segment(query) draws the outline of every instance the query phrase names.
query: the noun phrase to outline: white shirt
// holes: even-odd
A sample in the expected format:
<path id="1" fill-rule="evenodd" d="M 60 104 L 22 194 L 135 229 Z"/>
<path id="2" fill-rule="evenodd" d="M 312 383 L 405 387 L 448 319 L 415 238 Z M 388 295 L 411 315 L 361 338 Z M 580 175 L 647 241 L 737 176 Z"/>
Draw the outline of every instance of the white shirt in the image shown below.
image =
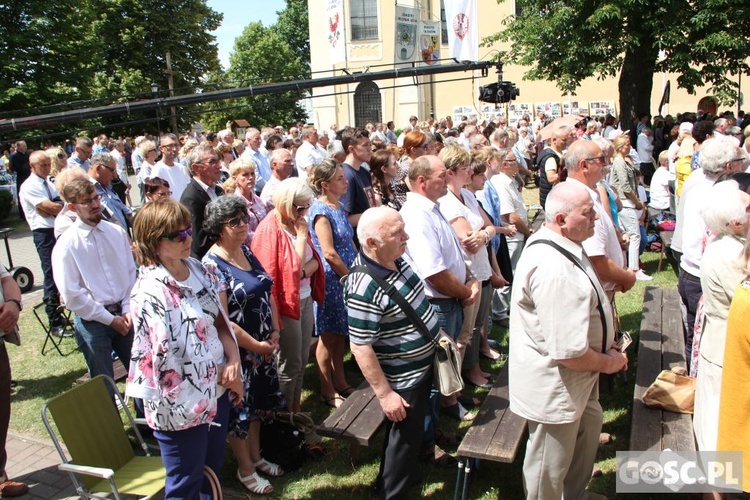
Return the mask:
<path id="1" fill-rule="evenodd" d="M 170 189 L 172 193 L 171 198 L 176 201 L 180 201 L 183 192 L 189 183 L 190 179 L 184 166 L 175 161 L 173 166 L 166 165 L 163 161 L 159 161 L 153 166 L 150 178 L 158 177 L 165 180 L 169 183 Z"/>
<path id="2" fill-rule="evenodd" d="M 653 136 L 647 136 L 642 133 L 637 136 L 637 154 L 639 163 L 647 163 L 652 162 L 652 155 L 654 147 L 653 144 Z"/>
<path id="3" fill-rule="evenodd" d="M 127 168 L 125 159 L 124 155 L 115 149 L 113 149 L 109 154 L 115 159 L 117 172 L 119 177 L 122 182 L 129 185 L 129 180 L 127 172 Z"/>
<path id="4" fill-rule="evenodd" d="M 676 174 L 676 158 L 675 158 L 678 154 L 680 148 L 680 144 L 675 139 L 670 145 L 668 149 L 668 169 L 670 173 L 672 179 L 674 179 Z"/>
<path id="5" fill-rule="evenodd" d="M 278 186 L 281 181 L 276 177 L 273 174 L 270 179 L 266 183 L 261 193 L 260 198 L 263 203 L 273 205 L 273 196 Z"/>
<path id="6" fill-rule="evenodd" d="M 202 182 L 197 176 L 193 178 L 199 186 L 204 190 L 209 197 L 211 201 L 215 201 L 219 197 L 216 193 L 215 185 L 209 186 Z"/>
<path id="7" fill-rule="evenodd" d="M 711 189 L 716 179 L 702 177 L 701 182 L 693 186 L 688 193 L 684 193 L 679 202 L 683 207 L 681 216 L 682 220 L 681 245 L 682 257 L 680 263 L 680 268 L 693 276 L 700 277 L 700 268 L 704 247 L 710 237 L 710 232 L 705 223 L 703 217 L 704 208 L 711 203 Z"/>
<path id="8" fill-rule="evenodd" d="M 650 187 L 650 201 L 649 206 L 654 209 L 659 210 L 665 210 L 670 208 L 671 197 L 668 188 L 668 183 L 670 179 L 670 174 L 668 169 L 663 167 L 658 167 L 652 177 Z"/>
<path id="9" fill-rule="evenodd" d="M 501 172 L 491 178 L 490 181 L 497 192 L 500 202 L 500 216 L 514 213 L 520 217 L 524 223 L 528 225 L 528 217 L 527 208 L 518 190 L 514 180 Z M 508 241 L 524 241 L 524 234 L 519 231 L 512 237 L 505 236 Z"/>
<path id="10" fill-rule="evenodd" d="M 123 314 L 130 311 L 130 293 L 136 279 L 136 270 L 129 242 L 125 231 L 117 225 L 102 220 L 94 228 L 82 222 L 79 218 L 57 241 L 52 253 L 52 263 L 54 280 L 67 308 L 85 320 L 96 321 L 109 326 L 114 317 L 104 306 L 114 304 L 121 304 Z"/>
<path id="11" fill-rule="evenodd" d="M 692 189 L 697 185 L 705 182 L 705 175 L 701 167 L 691 173 L 685 181 L 683 187 L 682 196 L 678 199 L 675 230 L 672 239 L 671 248 L 679 252 L 682 252 L 682 245 L 685 220 L 684 214 L 685 206 L 683 200 Z"/>
<path id="12" fill-rule="evenodd" d="M 413 192 L 409 192 L 400 212 L 405 224 L 405 230 L 409 237 L 404 258 L 424 283 L 426 297 L 431 298 L 449 298 L 434 289 L 427 279 L 444 270 L 450 271 L 461 284 L 466 283 L 467 279 L 466 268 L 459 240 L 449 223 L 442 215 L 437 204 L 425 197 Z"/>
<path id="13" fill-rule="evenodd" d="M 596 305 L 601 298 L 607 329 L 607 346 L 611 346 L 614 339 L 612 308 L 593 267 L 579 245 L 543 226 L 536 234 L 532 235 L 521 256 L 515 271 L 512 290 L 509 344 L 509 385 L 510 407 L 513 412 L 532 421 L 548 424 L 570 423 L 580 419 L 598 379 L 598 373 L 572 370 L 562 365 L 558 360 L 578 358 L 586 353 L 589 348 L 602 353 L 602 322 Z M 530 245 L 537 239 L 548 239 L 558 244 L 576 257 L 581 263 L 586 273 L 575 266 L 560 252 L 545 244 Z"/>
<path id="14" fill-rule="evenodd" d="M 473 193 L 466 189 L 460 190 L 464 201 L 464 204 L 450 191 L 444 196 L 439 199 L 439 210 L 449 223 L 458 218 L 463 217 L 469 224 L 474 232 L 483 229 L 485 225 L 479 209 L 477 200 Z M 475 254 L 471 254 L 462 247 L 465 263 L 480 282 L 484 281 L 490 278 L 491 274 L 491 269 L 487 252 L 487 247 L 483 244 Z"/>
<path id="15" fill-rule="evenodd" d="M 594 235 L 584 241 L 582 245 L 588 256 L 592 257 L 599 256 L 603 256 L 611 260 L 616 266 L 620 268 L 624 267 L 624 260 L 614 223 L 606 212 L 601 202 L 598 192 L 589 188 L 588 186 L 576 179 L 569 177 L 565 182 L 576 182 L 585 188 L 589 193 L 594 205 L 594 209 L 599 217 L 595 222 L 595 228 Z M 606 282 L 602 284 L 608 292 L 614 290 L 615 283 L 611 282 Z"/>
<path id="16" fill-rule="evenodd" d="M 55 216 L 44 216 L 37 211 L 36 207 L 45 201 L 50 201 L 59 195 L 53 184 L 39 177 L 33 171 L 30 176 L 22 184 L 19 191 L 19 200 L 26 217 L 27 222 L 31 230 L 54 228 Z M 45 184 L 49 190 L 45 189 Z"/>
<path id="17" fill-rule="evenodd" d="M 297 170 L 300 178 L 304 180 L 307 178 L 307 168 L 313 165 L 316 165 L 322 162 L 325 157 L 316 146 L 307 141 L 303 141 L 303 144 L 298 149 L 295 157 Z"/>

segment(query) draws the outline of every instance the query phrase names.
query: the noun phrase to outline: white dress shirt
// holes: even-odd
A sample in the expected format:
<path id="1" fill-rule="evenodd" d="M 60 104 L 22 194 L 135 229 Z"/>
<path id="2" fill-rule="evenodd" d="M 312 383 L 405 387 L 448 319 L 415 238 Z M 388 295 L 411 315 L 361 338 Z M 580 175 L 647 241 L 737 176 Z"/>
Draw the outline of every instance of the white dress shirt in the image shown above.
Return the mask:
<path id="1" fill-rule="evenodd" d="M 520 193 L 519 193 L 514 180 L 501 172 L 491 178 L 490 181 L 497 192 L 500 202 L 500 215 L 507 215 L 511 213 L 517 214 L 528 226 L 528 217 L 527 208 Z M 508 241 L 524 241 L 524 234 L 519 231 L 512 237 L 505 236 Z"/>
<path id="2" fill-rule="evenodd" d="M 52 255 L 52 263 L 54 280 L 67 308 L 85 320 L 99 322 L 105 325 L 110 325 L 114 317 L 104 306 L 115 304 L 120 304 L 123 314 L 130 311 L 130 293 L 136 279 L 136 269 L 127 235 L 123 229 L 116 225 L 103 220 L 93 227 L 86 224 L 80 218 L 57 239 Z"/>
<path id="3" fill-rule="evenodd" d="M 460 283 L 464 284 L 467 280 L 466 265 L 464 261 L 461 246 L 457 236 L 449 223 L 441 213 L 438 204 L 417 193 L 409 192 L 400 212 L 405 224 L 405 230 L 409 237 L 404 258 L 411 267 L 424 282 L 426 297 L 431 298 L 449 298 L 434 289 L 427 279 L 445 270 L 450 271 Z"/>
<path id="4" fill-rule="evenodd" d="M 318 148 L 307 141 L 303 141 L 303 144 L 298 149 L 295 157 L 297 170 L 300 178 L 304 180 L 307 178 L 307 168 L 313 165 L 317 165 L 322 162 L 325 156 Z"/>
<path id="5" fill-rule="evenodd" d="M 19 190 L 19 202 L 20 202 L 31 230 L 54 228 L 55 216 L 44 216 L 37 211 L 36 207 L 45 201 L 51 201 L 59 195 L 53 184 L 33 173 L 24 181 Z"/>

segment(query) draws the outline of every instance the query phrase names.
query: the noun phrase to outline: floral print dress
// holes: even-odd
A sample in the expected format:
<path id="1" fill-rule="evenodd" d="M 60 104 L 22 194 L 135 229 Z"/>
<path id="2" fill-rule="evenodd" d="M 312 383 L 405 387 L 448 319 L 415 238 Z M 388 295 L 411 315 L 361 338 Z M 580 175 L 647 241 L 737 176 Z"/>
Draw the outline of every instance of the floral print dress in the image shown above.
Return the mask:
<path id="1" fill-rule="evenodd" d="M 258 261 L 247 247 L 243 246 L 243 251 L 251 267 L 250 271 L 246 271 L 229 263 L 215 253 L 209 251 L 202 261 L 210 268 L 215 268 L 220 290 L 225 290 L 227 294 L 229 318 L 259 342 L 268 340 L 272 332 L 272 322 L 271 295 L 272 279 L 267 275 Z M 241 406 L 231 408 L 228 432 L 232 436 L 246 439 L 250 421 L 259 419 L 264 420 L 272 418 L 274 410 L 287 407 L 279 386 L 277 367 L 274 356 L 254 353 L 240 347 L 244 396 Z"/>

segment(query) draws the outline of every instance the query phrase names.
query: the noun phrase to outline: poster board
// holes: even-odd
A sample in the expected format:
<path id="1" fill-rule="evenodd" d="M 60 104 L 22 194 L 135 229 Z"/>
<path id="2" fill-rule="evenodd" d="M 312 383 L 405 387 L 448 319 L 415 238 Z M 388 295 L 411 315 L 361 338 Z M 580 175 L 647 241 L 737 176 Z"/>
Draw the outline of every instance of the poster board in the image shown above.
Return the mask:
<path id="1" fill-rule="evenodd" d="M 510 125 L 517 125 L 518 121 L 525 116 L 528 116 L 529 123 L 533 122 L 535 117 L 534 108 L 532 103 L 510 103 L 508 106 L 508 116 Z"/>
<path id="2" fill-rule="evenodd" d="M 589 112 L 591 117 L 596 117 L 600 116 L 603 117 L 609 114 L 617 116 L 616 108 L 614 101 L 591 101 L 589 104 Z"/>
<path id="3" fill-rule="evenodd" d="M 465 116 L 469 119 L 475 118 L 479 119 L 480 117 L 478 110 L 472 105 L 460 105 L 458 106 L 453 106 L 453 111 L 452 113 L 454 125 L 457 126 L 462 120 L 462 116 Z"/>
<path id="4" fill-rule="evenodd" d="M 535 113 L 544 112 L 549 119 L 557 118 L 562 116 L 562 108 L 561 103 L 557 102 L 539 102 L 535 103 Z"/>
<path id="5" fill-rule="evenodd" d="M 566 100 L 563 104 L 563 115 L 565 116 L 570 115 L 589 116 L 589 103 L 582 101 L 570 101 L 570 107 Z"/>

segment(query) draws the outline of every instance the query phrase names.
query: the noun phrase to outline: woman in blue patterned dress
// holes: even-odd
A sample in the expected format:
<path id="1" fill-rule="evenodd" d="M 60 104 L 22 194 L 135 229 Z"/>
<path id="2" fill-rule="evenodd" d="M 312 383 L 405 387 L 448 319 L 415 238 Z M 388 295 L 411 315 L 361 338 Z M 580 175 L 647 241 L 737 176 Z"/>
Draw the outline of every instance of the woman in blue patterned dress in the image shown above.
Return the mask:
<path id="1" fill-rule="evenodd" d="M 231 410 L 229 424 L 229 442 L 238 462 L 237 479 L 250 491 L 257 494 L 269 494 L 274 489 L 265 478 L 259 476 L 258 472 L 274 477 L 282 475 L 284 471 L 278 465 L 267 461 L 261 457 L 259 443 L 260 429 L 262 421 L 273 418 L 273 410 L 286 406 L 283 395 L 280 390 L 274 353 L 278 346 L 279 332 L 277 308 L 271 293 L 272 281 L 248 247 L 243 244 L 247 236 L 248 212 L 245 200 L 236 195 L 221 197 L 207 206 L 204 229 L 215 242 L 204 258 L 204 262 L 216 265 L 221 291 L 220 297 L 228 311 L 240 348 L 244 394 L 242 404 Z"/>
<path id="2" fill-rule="evenodd" d="M 316 352 L 321 384 L 321 396 L 324 403 L 335 408 L 340 406 L 344 400 L 353 390 L 346 380 L 343 363 L 348 333 L 347 314 L 343 299 L 343 289 L 339 279 L 349 273 L 349 268 L 357 255 L 353 241 L 353 229 L 350 224 L 346 212 L 339 206 L 339 199 L 347 191 L 347 182 L 341 165 L 331 157 L 314 167 L 308 181 L 318 196 L 310 208 L 309 221 L 313 244 L 322 258 L 325 274 L 325 301 L 317 305 L 316 318 L 316 330 L 319 337 Z"/>

